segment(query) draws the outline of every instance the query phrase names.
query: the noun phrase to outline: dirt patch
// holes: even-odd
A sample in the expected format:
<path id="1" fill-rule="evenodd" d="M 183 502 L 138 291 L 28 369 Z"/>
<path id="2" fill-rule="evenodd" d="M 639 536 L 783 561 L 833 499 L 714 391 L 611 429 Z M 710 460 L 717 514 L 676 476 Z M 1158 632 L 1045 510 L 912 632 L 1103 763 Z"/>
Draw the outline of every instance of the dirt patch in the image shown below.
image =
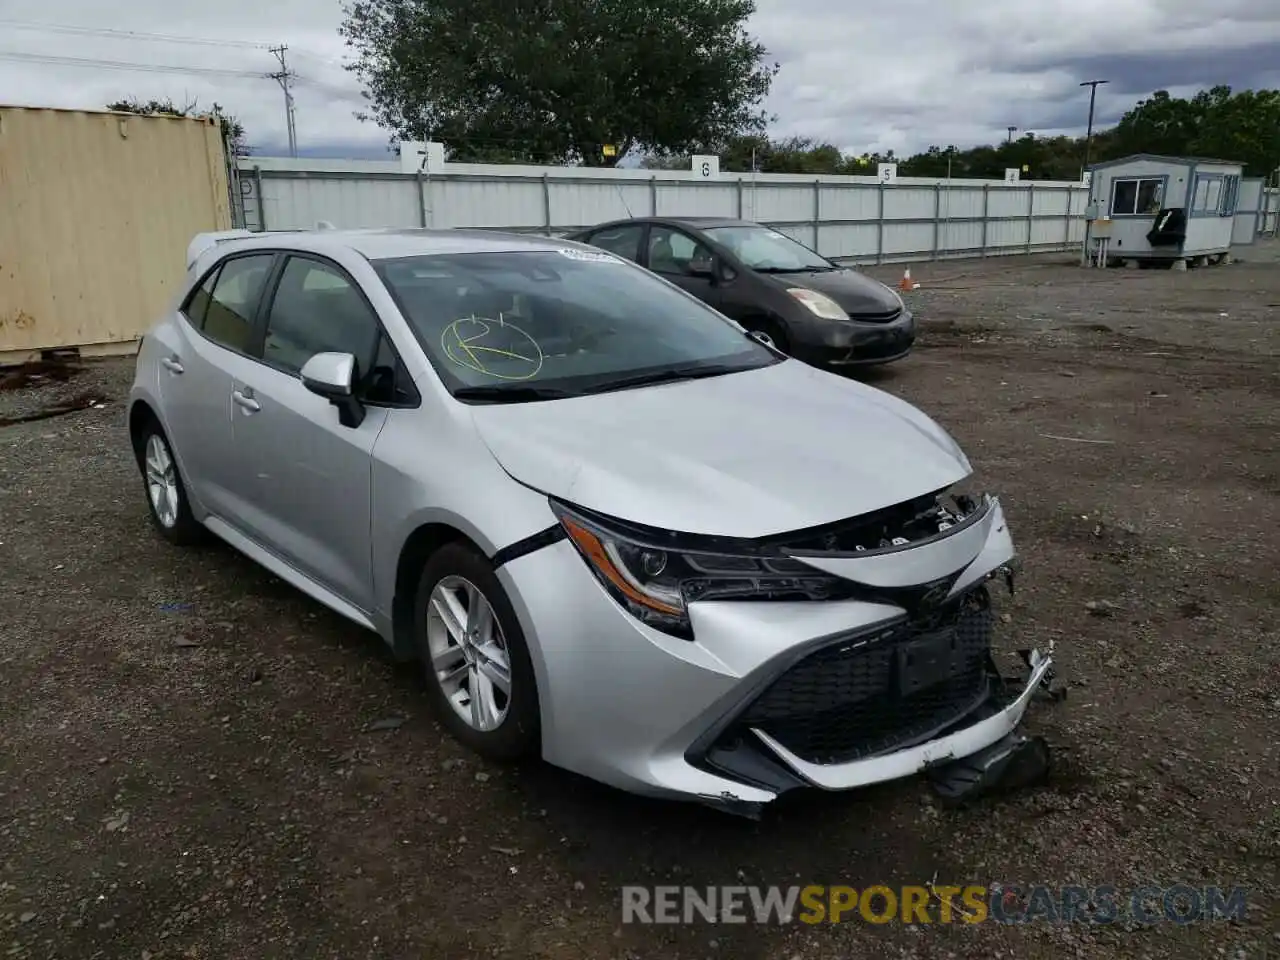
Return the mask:
<path id="1" fill-rule="evenodd" d="M 152 533 L 121 419 L 132 363 L 86 364 L 74 388 L 100 390 L 114 406 L 0 429 L 0 932 L 9 957 L 519 958 L 610 960 L 1063 957 L 1259 958 L 1280 953 L 1280 915 L 1274 898 L 1280 795 L 1280 587 L 1280 489 L 1280 377 L 1276 365 L 1280 273 L 1259 246 L 1245 263 L 1193 271 L 1083 271 L 1064 257 L 911 265 L 922 287 L 906 296 L 921 322 L 921 352 L 867 379 L 929 411 L 964 445 L 984 486 L 1000 494 L 1025 565 L 1015 597 L 1001 599 L 1000 663 L 1016 671 L 1016 648 L 1054 641 L 1068 700 L 1036 708 L 1029 727 L 1054 744 L 1054 772 L 1048 784 L 961 810 L 946 809 L 915 779 L 849 795 L 814 793 L 787 798 L 758 825 L 705 810 L 630 797 L 539 764 L 511 769 L 481 763 L 443 735 L 428 715 L 416 671 L 391 663 L 379 643 L 226 548 L 171 550 Z M 1236 886 L 1252 891 L 1243 922 L 1175 924 L 785 925 L 622 926 L 619 889 L 625 884 L 914 884 L 945 883 Z M 1044 435 L 1103 439 L 1101 445 L 1064 442 Z"/>
<path id="2" fill-rule="evenodd" d="M 99 409 L 116 403 L 127 391 L 127 377 L 132 368 L 129 362 L 99 363 L 84 363 L 55 358 L 0 369 L 0 428 L 59 417 L 85 409 Z"/>
<path id="3" fill-rule="evenodd" d="M 0 367 L 0 391 L 10 391 L 43 387 L 53 383 L 64 383 L 79 373 L 81 368 L 76 365 L 54 361 L 36 361 L 8 367 Z"/>
<path id="4" fill-rule="evenodd" d="M 0 416 L 0 427 L 48 419 L 87 409 L 102 409 L 110 403 L 111 399 L 99 392 L 87 391 L 74 394 L 71 398 L 23 414 L 12 416 Z"/>

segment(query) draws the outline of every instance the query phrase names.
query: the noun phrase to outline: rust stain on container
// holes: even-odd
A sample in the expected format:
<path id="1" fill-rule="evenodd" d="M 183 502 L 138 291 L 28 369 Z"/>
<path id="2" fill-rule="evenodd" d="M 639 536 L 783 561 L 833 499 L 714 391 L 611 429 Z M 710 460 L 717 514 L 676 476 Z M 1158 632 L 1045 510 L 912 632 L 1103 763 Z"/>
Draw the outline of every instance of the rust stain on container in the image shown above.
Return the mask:
<path id="1" fill-rule="evenodd" d="M 18 310 L 11 314 L 7 314 L 0 313 L 0 331 L 7 327 L 25 330 L 35 326 L 35 318 L 28 313 L 22 310 Z"/>

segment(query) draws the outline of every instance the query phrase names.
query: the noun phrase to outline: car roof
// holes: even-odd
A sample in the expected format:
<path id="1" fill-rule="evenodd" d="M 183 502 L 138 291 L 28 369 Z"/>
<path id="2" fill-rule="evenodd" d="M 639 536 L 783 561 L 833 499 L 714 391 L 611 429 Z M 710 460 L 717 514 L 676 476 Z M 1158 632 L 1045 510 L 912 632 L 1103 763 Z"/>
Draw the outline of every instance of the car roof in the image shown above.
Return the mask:
<path id="1" fill-rule="evenodd" d="M 628 218 L 614 221 L 583 229 L 588 230 L 630 224 L 655 223 L 681 225 L 696 229 L 704 230 L 715 227 L 738 226 L 760 226 L 755 222 L 737 218 L 701 216 L 647 216 Z"/>
<path id="2" fill-rule="evenodd" d="M 259 249 L 287 249 L 324 254 L 341 249 L 353 250 L 372 260 L 440 254 L 489 252 L 494 253 L 552 250 L 566 246 L 581 246 L 571 241 L 538 235 L 530 235 L 475 229 L 390 228 L 361 230 L 325 229 L 310 231 L 270 231 L 234 238 L 218 245 L 218 253 Z"/>

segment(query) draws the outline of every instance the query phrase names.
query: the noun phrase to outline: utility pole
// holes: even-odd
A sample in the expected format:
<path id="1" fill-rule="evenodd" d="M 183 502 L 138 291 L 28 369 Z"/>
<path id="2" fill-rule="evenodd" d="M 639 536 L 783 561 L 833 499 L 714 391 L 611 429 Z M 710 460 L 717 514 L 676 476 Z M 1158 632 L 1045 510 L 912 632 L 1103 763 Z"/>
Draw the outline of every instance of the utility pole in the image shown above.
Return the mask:
<path id="1" fill-rule="evenodd" d="M 297 75 L 288 69 L 286 58 L 287 46 L 283 44 L 268 49 L 275 56 L 280 64 L 280 70 L 267 76 L 277 81 L 281 88 L 284 95 L 288 143 L 290 156 L 296 158 L 297 154 L 297 141 L 294 115 L 295 111 L 290 82 Z"/>
<path id="2" fill-rule="evenodd" d="M 1097 79 L 1081 82 L 1078 86 L 1091 88 L 1088 117 L 1084 161 L 1081 172 L 1081 180 L 1084 181 L 1084 174 L 1088 170 L 1091 158 L 1091 144 L 1096 98 L 1096 91 L 1098 86 L 1110 82 L 1104 79 Z M 1088 218 L 1088 214 L 1086 209 L 1085 236 L 1082 251 L 1082 266 L 1088 262 L 1092 223 Z M 1093 188 L 1091 184 L 1085 202 L 1090 206 L 1093 201 Z"/>
<path id="3" fill-rule="evenodd" d="M 1010 126 L 1006 128 L 1008 133 L 1007 143 L 1012 143 L 1013 135 L 1018 129 L 1016 126 Z"/>
<path id="4" fill-rule="evenodd" d="M 1080 87 L 1087 86 L 1091 88 L 1083 169 L 1082 174 L 1088 169 L 1091 157 L 1091 144 L 1095 107 L 1097 86 L 1109 83 L 1105 78 L 1081 82 Z"/>

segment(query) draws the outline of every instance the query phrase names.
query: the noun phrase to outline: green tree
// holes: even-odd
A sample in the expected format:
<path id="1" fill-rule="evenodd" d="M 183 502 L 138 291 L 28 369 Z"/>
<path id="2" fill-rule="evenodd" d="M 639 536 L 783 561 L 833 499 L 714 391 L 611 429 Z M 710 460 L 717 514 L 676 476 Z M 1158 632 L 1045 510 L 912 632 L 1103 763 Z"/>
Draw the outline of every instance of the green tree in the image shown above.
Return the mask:
<path id="1" fill-rule="evenodd" d="M 1125 114 L 1115 128 L 1109 150 L 1116 155 L 1143 152 L 1173 155 L 1205 156 L 1244 163 L 1248 176 L 1268 176 L 1280 165 L 1280 91 L 1266 90 L 1233 92 L 1229 86 L 1219 85 L 1187 99 L 1171 97 L 1167 91 L 1157 91 Z"/>
<path id="2" fill-rule="evenodd" d="M 792 137 L 776 141 L 762 135 L 733 137 L 719 147 L 696 151 L 716 153 L 720 158 L 721 171 L 728 173 L 784 173 L 813 175 L 858 174 L 875 174 L 878 157 L 861 160 L 847 156 L 835 145 L 802 137 Z M 655 169 L 690 169 L 689 154 L 646 156 L 644 166 Z M 869 169 L 859 169 L 869 164 Z"/>
<path id="3" fill-rule="evenodd" d="M 1203 118 L 1204 111 L 1216 97 L 1211 98 L 1203 93 L 1197 95 L 1197 102 L 1171 97 L 1167 91 L 1160 90 L 1125 113 L 1115 129 L 1115 149 L 1122 155 L 1134 153 L 1149 153 L 1175 156 L 1190 154 L 1197 135 L 1197 126 Z"/>
<path id="4" fill-rule="evenodd" d="M 717 148 L 742 135 L 763 132 L 768 118 L 760 108 L 778 66 L 766 62 L 766 51 L 744 28 L 755 10 L 754 0 L 356 0 L 345 5 L 341 32 L 355 56 L 351 68 L 362 83 L 370 108 L 363 116 L 390 130 L 395 138 L 444 141 L 452 160 L 502 160 L 611 166 L 634 148 L 665 155 L 697 153 L 708 144 Z M 613 145 L 616 154 L 606 157 L 605 145 Z"/>
<path id="5" fill-rule="evenodd" d="M 249 156 L 250 150 L 245 139 L 245 132 L 241 123 L 225 113 L 220 105 L 216 103 L 208 111 L 201 111 L 195 101 L 180 107 L 171 99 L 144 101 L 130 97 L 106 104 L 106 110 L 144 115 L 165 115 L 185 117 L 214 117 L 218 122 L 228 156 L 234 157 Z"/>

